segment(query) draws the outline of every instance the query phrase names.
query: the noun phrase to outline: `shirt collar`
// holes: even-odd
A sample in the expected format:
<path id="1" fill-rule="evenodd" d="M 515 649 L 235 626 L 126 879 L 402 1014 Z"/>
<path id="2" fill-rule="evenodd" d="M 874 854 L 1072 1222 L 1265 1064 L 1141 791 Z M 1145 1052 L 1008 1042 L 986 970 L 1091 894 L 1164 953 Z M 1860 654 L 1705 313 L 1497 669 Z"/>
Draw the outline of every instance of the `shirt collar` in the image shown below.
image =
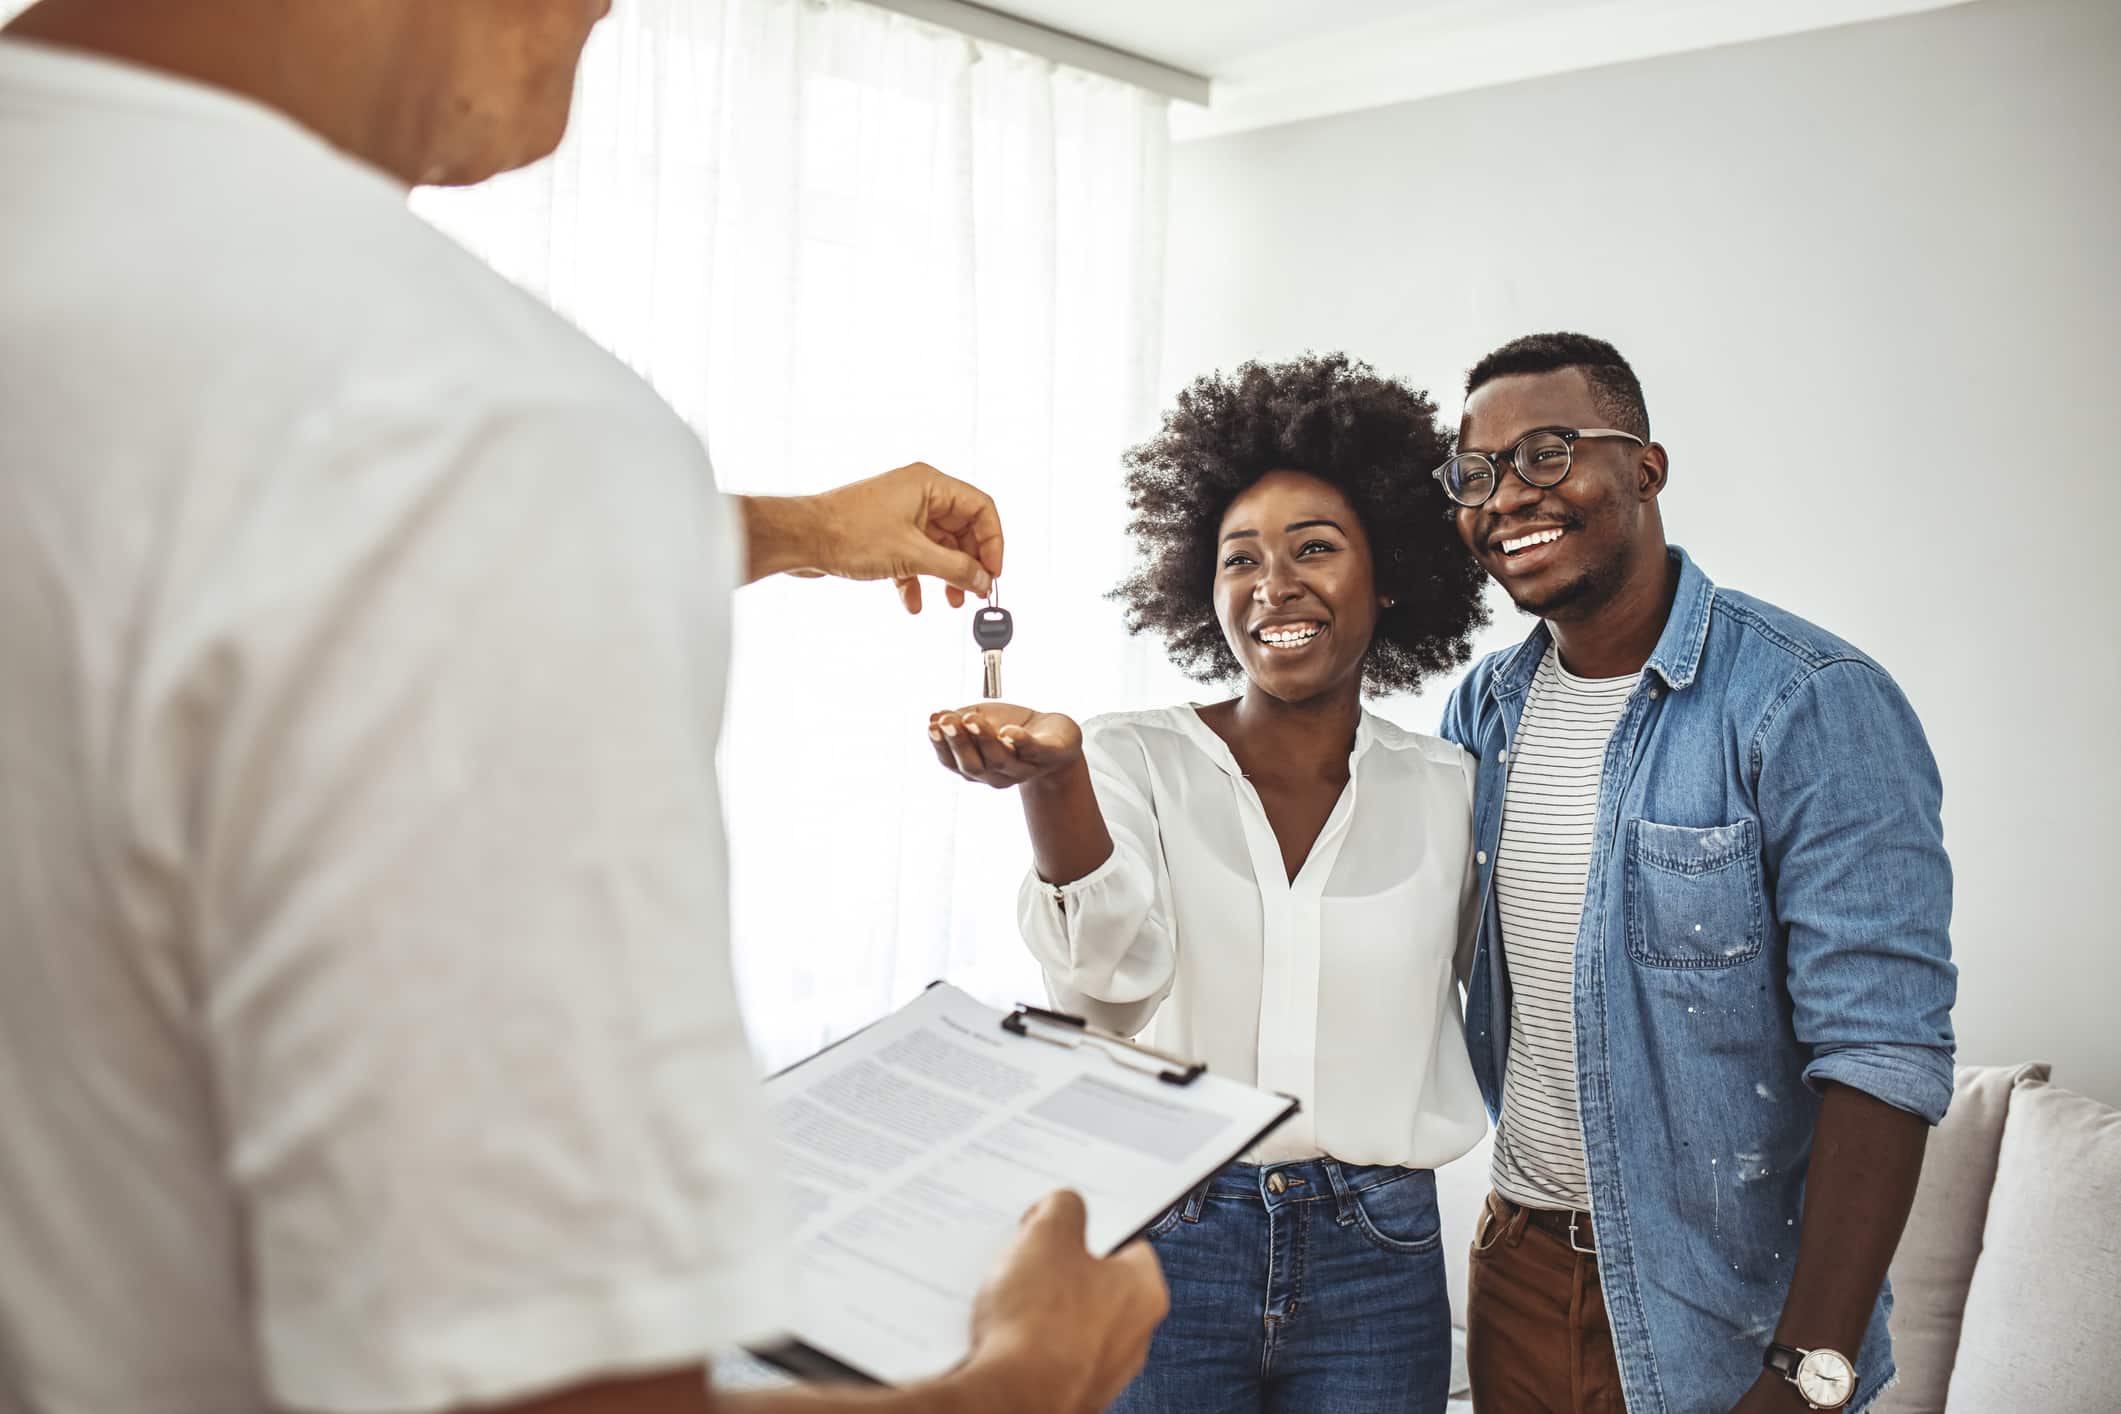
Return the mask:
<path id="1" fill-rule="evenodd" d="M 1646 667 L 1657 671 L 1671 689 L 1682 689 L 1691 685 L 1699 672 L 1714 600 L 1714 585 L 1680 546 L 1670 546 L 1667 553 L 1679 569 L 1679 580 L 1670 615 Z"/>
<path id="2" fill-rule="evenodd" d="M 1674 690 L 1690 686 L 1699 672 L 1713 605 L 1714 585 L 1679 545 L 1667 546 L 1668 558 L 1678 566 L 1679 581 L 1668 619 L 1646 664 L 1646 671 L 1654 671 Z M 1553 640 L 1548 626 L 1542 619 L 1529 636 L 1500 663 L 1492 679 L 1497 695 L 1523 695 Z"/>

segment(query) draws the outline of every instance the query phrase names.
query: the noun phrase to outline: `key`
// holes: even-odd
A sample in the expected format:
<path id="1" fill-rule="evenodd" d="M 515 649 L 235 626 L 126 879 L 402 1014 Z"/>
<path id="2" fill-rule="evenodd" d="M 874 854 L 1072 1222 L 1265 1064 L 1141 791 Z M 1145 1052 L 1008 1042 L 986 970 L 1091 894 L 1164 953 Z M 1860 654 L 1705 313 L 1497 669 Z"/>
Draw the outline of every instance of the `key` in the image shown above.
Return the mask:
<path id="1" fill-rule="evenodd" d="M 998 582 L 988 604 L 976 611 L 973 623 L 974 642 L 982 649 L 983 675 L 983 697 L 997 700 L 1001 694 L 1001 667 L 1002 651 L 1013 638 L 1013 621 L 1009 612 L 998 605 Z"/>

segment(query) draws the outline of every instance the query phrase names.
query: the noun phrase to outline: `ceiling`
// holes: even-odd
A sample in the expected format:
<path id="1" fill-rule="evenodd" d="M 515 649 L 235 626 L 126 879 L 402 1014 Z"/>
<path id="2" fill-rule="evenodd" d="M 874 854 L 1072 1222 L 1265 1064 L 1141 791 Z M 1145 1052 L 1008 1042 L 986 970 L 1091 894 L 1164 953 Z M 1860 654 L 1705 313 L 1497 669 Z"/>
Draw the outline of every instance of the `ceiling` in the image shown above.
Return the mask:
<path id="1" fill-rule="evenodd" d="M 1971 0 L 979 0 L 984 7 L 1213 80 L 1210 105 L 1173 104 L 1173 132 L 1180 138 L 1202 137 L 1530 78 L 1966 3 Z"/>

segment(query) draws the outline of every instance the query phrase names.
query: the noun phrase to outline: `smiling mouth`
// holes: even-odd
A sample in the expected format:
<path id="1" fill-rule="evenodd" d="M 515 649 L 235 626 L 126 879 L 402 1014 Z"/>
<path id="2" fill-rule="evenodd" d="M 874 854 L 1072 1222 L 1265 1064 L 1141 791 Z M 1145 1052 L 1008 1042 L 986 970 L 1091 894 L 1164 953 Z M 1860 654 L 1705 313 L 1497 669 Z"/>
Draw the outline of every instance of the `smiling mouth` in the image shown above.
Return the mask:
<path id="1" fill-rule="evenodd" d="M 1252 631 L 1254 639 L 1274 651 L 1292 651 L 1306 647 L 1327 632 L 1327 626 L 1321 622 L 1309 621 L 1271 625 Z"/>
<path id="2" fill-rule="evenodd" d="M 1505 557 L 1513 557 L 1526 551 L 1557 542 L 1566 533 L 1563 527 L 1550 527 L 1544 529 L 1503 539 L 1495 543 Z"/>

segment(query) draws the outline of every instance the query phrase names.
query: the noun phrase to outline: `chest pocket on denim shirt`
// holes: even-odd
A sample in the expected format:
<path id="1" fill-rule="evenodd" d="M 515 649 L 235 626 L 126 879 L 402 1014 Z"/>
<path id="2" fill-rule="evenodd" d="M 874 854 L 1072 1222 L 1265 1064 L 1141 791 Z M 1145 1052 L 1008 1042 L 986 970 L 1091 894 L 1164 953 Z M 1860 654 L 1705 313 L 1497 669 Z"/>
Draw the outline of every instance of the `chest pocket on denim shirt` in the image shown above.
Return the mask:
<path id="1" fill-rule="evenodd" d="M 1674 826 L 1637 818 L 1628 823 L 1626 886 L 1627 948 L 1634 961 L 1652 967 L 1714 969 L 1738 966 L 1758 954 L 1764 937 L 1758 827 L 1753 819 L 1707 828 Z"/>

